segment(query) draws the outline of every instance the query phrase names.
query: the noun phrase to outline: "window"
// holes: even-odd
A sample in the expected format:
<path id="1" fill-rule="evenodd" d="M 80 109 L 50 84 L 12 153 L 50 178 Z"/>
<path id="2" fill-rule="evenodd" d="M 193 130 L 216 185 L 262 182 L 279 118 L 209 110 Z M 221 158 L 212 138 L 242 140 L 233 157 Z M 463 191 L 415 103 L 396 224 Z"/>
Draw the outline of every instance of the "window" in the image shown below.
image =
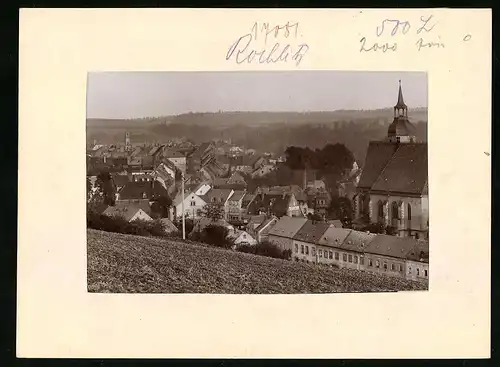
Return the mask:
<path id="1" fill-rule="evenodd" d="M 353 262 L 353 258 L 351 254 L 349 254 L 348 256 L 348 260 L 351 264 Z"/>
<path id="2" fill-rule="evenodd" d="M 419 233 L 415 233 L 415 238 L 418 239 L 419 239 Z"/>
<path id="3" fill-rule="evenodd" d="M 192 206 L 196 206 L 196 202 L 195 201 L 191 201 L 190 205 Z"/>
<path id="4" fill-rule="evenodd" d="M 315 247 L 312 247 L 311 251 L 312 249 L 312 256 L 315 256 L 316 254 L 316 252 Z"/>
<path id="5" fill-rule="evenodd" d="M 393 201 L 391 206 L 392 218 L 393 219 L 399 219 L 399 212 L 397 202 Z"/>
<path id="6" fill-rule="evenodd" d="M 411 267 L 408 267 L 408 274 L 412 274 L 410 273 L 412 272 Z"/>
<path id="7" fill-rule="evenodd" d="M 370 268 L 373 264 L 372 265 L 372 261 L 370 258 L 368 261 L 368 265 Z"/>
<path id="8" fill-rule="evenodd" d="M 305 254 L 308 255 L 309 255 L 309 248 L 307 245 L 305 248 Z"/>
<path id="9" fill-rule="evenodd" d="M 344 253 L 343 256 L 343 261 L 347 261 L 347 254 Z"/>
<path id="10" fill-rule="evenodd" d="M 354 256 L 354 263 L 357 264 L 358 262 L 358 257 L 356 256 Z"/>
<path id="11" fill-rule="evenodd" d="M 335 252 L 335 260 L 339 260 L 339 253 L 337 252 Z"/>
<path id="12" fill-rule="evenodd" d="M 375 265 L 378 269 L 380 266 L 380 264 L 378 260 L 376 260 Z"/>
<path id="13" fill-rule="evenodd" d="M 394 271 L 395 269 L 395 265 L 393 264 L 391 264 L 391 270 Z"/>
<path id="14" fill-rule="evenodd" d="M 417 276 L 421 275 L 420 274 L 419 268 L 415 269 L 417 270 Z"/>
<path id="15" fill-rule="evenodd" d="M 411 207 L 410 203 L 408 203 L 407 208 L 407 216 L 408 220 L 411 220 L 412 218 Z"/>
<path id="16" fill-rule="evenodd" d="M 362 255 L 360 258 L 360 265 L 364 265 L 364 258 Z"/>
<path id="17" fill-rule="evenodd" d="M 295 244 L 295 252 L 298 253 L 298 244 Z"/>
<path id="18" fill-rule="evenodd" d="M 382 201 L 379 201 L 378 204 L 378 216 L 379 218 L 383 218 L 384 216 L 384 210 Z"/>
<path id="19" fill-rule="evenodd" d="M 384 270 L 388 270 L 386 269 L 388 268 L 387 263 L 385 263 L 383 264 Z"/>
<path id="20" fill-rule="evenodd" d="M 304 245 L 301 245 L 301 253 L 304 254 Z"/>
<path id="21" fill-rule="evenodd" d="M 333 259 L 333 251 L 330 251 L 329 254 L 329 259 Z"/>
<path id="22" fill-rule="evenodd" d="M 426 278 L 428 275 L 428 270 L 424 270 L 424 274 Z"/>
<path id="23" fill-rule="evenodd" d="M 319 257 L 322 257 L 322 251 L 320 248 L 318 251 L 319 255 Z"/>

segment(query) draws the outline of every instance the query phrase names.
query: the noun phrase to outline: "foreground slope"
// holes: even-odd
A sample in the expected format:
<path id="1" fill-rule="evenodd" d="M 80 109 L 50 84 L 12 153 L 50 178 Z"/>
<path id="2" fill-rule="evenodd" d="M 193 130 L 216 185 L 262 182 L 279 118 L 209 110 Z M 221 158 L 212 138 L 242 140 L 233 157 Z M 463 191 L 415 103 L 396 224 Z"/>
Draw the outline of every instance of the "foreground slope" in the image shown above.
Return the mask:
<path id="1" fill-rule="evenodd" d="M 313 293 L 418 290 L 425 290 L 428 286 L 411 281 L 353 270 L 331 268 L 270 258 L 220 249 L 201 244 L 195 244 L 97 231 L 91 229 L 87 230 L 88 263 L 88 292 L 139 293 L 230 293 L 234 294 L 257 293 Z"/>

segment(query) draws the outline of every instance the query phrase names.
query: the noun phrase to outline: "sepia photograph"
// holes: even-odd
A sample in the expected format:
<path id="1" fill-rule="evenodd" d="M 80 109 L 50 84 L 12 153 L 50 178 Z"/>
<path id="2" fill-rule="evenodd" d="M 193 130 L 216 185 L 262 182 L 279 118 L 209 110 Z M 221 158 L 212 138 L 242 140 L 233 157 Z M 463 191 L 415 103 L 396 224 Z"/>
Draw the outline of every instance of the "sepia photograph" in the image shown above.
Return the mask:
<path id="1" fill-rule="evenodd" d="M 87 78 L 86 142 L 87 226 L 87 291 L 94 293 L 302 294 L 368 292 L 426 291 L 429 287 L 429 213 L 427 128 L 428 80 L 425 72 L 318 71 L 168 72 L 91 72 Z"/>

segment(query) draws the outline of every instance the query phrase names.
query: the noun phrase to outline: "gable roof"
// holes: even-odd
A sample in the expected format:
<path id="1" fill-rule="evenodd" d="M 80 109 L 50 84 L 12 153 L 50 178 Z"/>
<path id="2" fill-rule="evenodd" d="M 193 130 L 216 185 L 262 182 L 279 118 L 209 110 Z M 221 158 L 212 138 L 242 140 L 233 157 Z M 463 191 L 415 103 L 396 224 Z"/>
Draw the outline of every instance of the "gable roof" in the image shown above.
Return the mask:
<path id="1" fill-rule="evenodd" d="M 201 231 L 206 227 L 210 225 L 214 225 L 221 226 L 225 227 L 229 229 L 233 229 L 234 227 L 228 223 L 228 222 L 223 219 L 219 219 L 216 221 L 214 221 L 210 218 L 205 217 L 201 217 L 198 221 L 196 221 L 192 231 Z"/>
<path id="2" fill-rule="evenodd" d="M 366 232 L 352 230 L 349 235 L 345 239 L 341 245 L 340 248 L 347 250 L 361 252 L 365 252 L 367 247 L 376 236 L 375 234 L 366 233 Z"/>
<path id="3" fill-rule="evenodd" d="M 363 188 L 370 189 L 378 178 L 383 169 L 387 164 L 396 150 L 398 145 L 388 142 L 371 141 L 368 148 L 365 162 L 358 185 L 358 187 Z"/>
<path id="4" fill-rule="evenodd" d="M 268 234 L 287 238 L 292 239 L 299 230 L 306 224 L 307 220 L 306 218 L 297 217 L 293 217 L 283 216 L 279 220 L 274 227 L 270 230 Z"/>
<path id="5" fill-rule="evenodd" d="M 236 171 L 231 176 L 227 181 L 228 184 L 246 184 L 246 182 L 244 178 L 240 173 Z"/>
<path id="6" fill-rule="evenodd" d="M 351 231 L 350 229 L 338 228 L 330 226 L 320 238 L 317 243 L 321 245 L 325 245 L 339 248 L 344 241 L 349 235 Z"/>
<path id="7" fill-rule="evenodd" d="M 210 189 L 205 195 L 201 196 L 200 197 L 207 203 L 215 201 L 221 203 L 225 203 L 232 191 L 231 189 Z"/>
<path id="8" fill-rule="evenodd" d="M 146 197 L 150 200 L 159 196 L 168 196 L 168 192 L 160 183 L 153 181 L 146 181 L 144 182 L 130 182 L 126 183 L 120 191 L 120 200 L 143 199 L 143 193 L 146 193 Z"/>
<path id="9" fill-rule="evenodd" d="M 142 211 L 142 209 L 134 205 L 128 205 L 126 206 L 109 206 L 103 213 L 104 215 L 113 216 L 120 216 L 124 218 L 125 220 L 130 221 L 138 211 Z"/>
<path id="10" fill-rule="evenodd" d="M 131 181 L 128 175 L 116 174 L 111 174 L 113 180 L 116 186 L 123 186 L 129 182 L 131 182 Z"/>
<path id="11" fill-rule="evenodd" d="M 177 232 L 179 231 L 177 227 L 167 218 L 161 218 L 160 220 L 163 225 L 165 232 L 170 233 Z"/>
<path id="12" fill-rule="evenodd" d="M 265 228 L 273 222 L 277 222 L 278 218 L 274 216 L 270 216 L 272 217 L 266 219 L 262 222 L 260 224 L 255 230 L 257 232 L 259 232 Z"/>
<path id="13" fill-rule="evenodd" d="M 401 237 L 379 234 L 372 239 L 372 240 L 365 249 L 365 253 L 373 254 L 397 258 L 402 259 L 406 259 L 411 250 L 415 247 L 417 240 L 410 237 Z"/>
<path id="14" fill-rule="evenodd" d="M 293 239 L 305 242 L 313 243 L 317 243 L 323 236 L 329 227 L 329 224 L 324 222 L 316 222 L 309 220 L 307 221 L 294 236 Z"/>
<path id="15" fill-rule="evenodd" d="M 252 224 L 258 226 L 259 226 L 266 220 L 266 216 L 264 215 L 252 215 L 249 220 L 248 223 L 248 224 Z"/>
<path id="16" fill-rule="evenodd" d="M 232 201 L 238 201 L 242 199 L 245 195 L 246 194 L 245 191 L 243 191 L 237 190 L 239 191 L 234 191 L 233 195 L 230 196 L 229 200 Z"/>
<path id="17" fill-rule="evenodd" d="M 372 190 L 417 194 L 422 194 L 427 181 L 428 174 L 427 155 L 427 144 L 423 143 L 410 143 L 406 144 L 401 144 L 379 176 L 372 186 Z"/>

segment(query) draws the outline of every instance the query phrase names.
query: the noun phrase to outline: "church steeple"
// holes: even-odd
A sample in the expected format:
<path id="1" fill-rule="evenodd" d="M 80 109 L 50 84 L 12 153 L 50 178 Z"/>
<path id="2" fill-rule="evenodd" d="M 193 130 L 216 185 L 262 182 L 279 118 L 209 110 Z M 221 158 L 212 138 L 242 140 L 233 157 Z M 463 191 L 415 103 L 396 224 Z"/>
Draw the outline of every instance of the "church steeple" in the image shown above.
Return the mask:
<path id="1" fill-rule="evenodd" d="M 415 141 L 415 129 L 408 119 L 408 108 L 404 101 L 402 89 L 401 84 L 401 80 L 399 80 L 399 86 L 397 103 L 394 107 L 394 119 L 392 123 L 388 129 L 388 140 L 392 142 L 400 143 L 411 142 Z"/>
<path id="2" fill-rule="evenodd" d="M 394 107 L 394 117 L 403 116 L 407 117 L 407 107 L 404 101 L 401 84 L 401 80 L 399 80 L 399 88 L 397 104 Z"/>

